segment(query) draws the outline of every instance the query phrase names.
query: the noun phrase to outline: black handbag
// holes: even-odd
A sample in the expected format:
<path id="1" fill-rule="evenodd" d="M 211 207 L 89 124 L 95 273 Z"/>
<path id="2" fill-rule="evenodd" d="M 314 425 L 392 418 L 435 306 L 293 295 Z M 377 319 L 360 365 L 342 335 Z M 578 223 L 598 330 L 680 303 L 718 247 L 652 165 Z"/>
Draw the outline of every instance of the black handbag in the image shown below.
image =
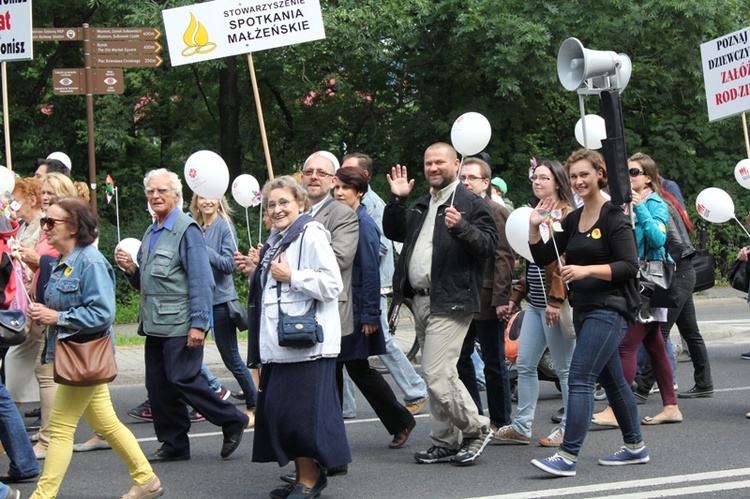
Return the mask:
<path id="1" fill-rule="evenodd" d="M 749 284 L 748 277 L 747 261 L 741 261 L 737 259 L 731 265 L 728 272 L 728 280 L 732 288 L 747 293 Z"/>
<path id="2" fill-rule="evenodd" d="M 244 331 L 248 330 L 247 308 L 242 307 L 238 299 L 233 301 L 227 302 L 228 313 L 230 318 L 236 327 L 240 331 Z"/>
<path id="3" fill-rule="evenodd" d="M 695 285 L 693 291 L 694 293 L 712 288 L 715 284 L 715 267 L 713 257 L 709 254 L 708 249 L 704 248 L 696 251 L 691 261 L 692 261 L 696 276 Z M 744 291 L 748 291 L 746 287 Z"/>
<path id="4" fill-rule="evenodd" d="M 672 286 L 675 270 L 675 264 L 665 259 L 663 260 L 639 260 L 641 294 L 649 299 L 649 306 L 654 307 L 669 308 L 677 306 L 677 298 L 676 293 L 672 290 Z"/>
<path id="5" fill-rule="evenodd" d="M 2 310 L 0 313 L 0 347 L 7 347 L 19 345 L 27 339 L 28 335 L 26 331 L 26 316 L 22 310 Z"/>
<path id="6" fill-rule="evenodd" d="M 278 339 L 279 345 L 283 347 L 300 348 L 309 348 L 323 342 L 323 333 L 322 326 L 317 322 L 316 315 L 316 308 L 315 304 L 306 312 L 302 315 L 296 316 L 285 314 L 281 308 L 281 285 L 280 281 L 277 286 L 278 322 Z"/>

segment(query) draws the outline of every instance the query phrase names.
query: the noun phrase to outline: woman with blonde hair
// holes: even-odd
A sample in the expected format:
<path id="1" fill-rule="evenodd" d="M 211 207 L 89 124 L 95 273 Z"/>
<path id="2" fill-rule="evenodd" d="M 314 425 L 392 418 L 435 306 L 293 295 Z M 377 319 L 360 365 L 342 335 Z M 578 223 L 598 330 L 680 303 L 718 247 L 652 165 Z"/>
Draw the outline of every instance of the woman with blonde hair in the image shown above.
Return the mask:
<path id="1" fill-rule="evenodd" d="M 231 303 L 239 300 L 234 284 L 232 275 L 235 268 L 234 254 L 237 238 L 236 232 L 230 220 L 230 212 L 225 198 L 220 199 L 209 199 L 193 194 L 189 210 L 203 231 L 210 263 L 216 286 L 213 297 L 212 329 L 217 348 L 225 365 L 233 375 L 244 393 L 246 408 L 245 413 L 249 418 L 248 428 L 254 426 L 256 398 L 256 389 L 249 371 L 238 350 L 237 335 L 237 328 L 231 316 Z M 244 309 L 236 303 L 237 309 Z"/>

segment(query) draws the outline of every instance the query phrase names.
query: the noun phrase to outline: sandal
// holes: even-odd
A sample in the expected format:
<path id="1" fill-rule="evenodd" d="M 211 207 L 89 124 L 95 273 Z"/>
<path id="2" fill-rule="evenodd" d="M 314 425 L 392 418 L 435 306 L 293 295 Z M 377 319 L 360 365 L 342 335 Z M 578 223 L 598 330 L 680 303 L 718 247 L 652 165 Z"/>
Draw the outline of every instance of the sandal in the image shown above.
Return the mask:
<path id="1" fill-rule="evenodd" d="M 646 425 L 674 424 L 683 422 L 683 419 L 681 413 L 677 413 L 679 415 L 670 417 L 666 416 L 658 415 L 654 417 L 647 416 L 641 420 L 641 424 Z"/>
<path id="2" fill-rule="evenodd" d="M 610 428 L 619 428 L 619 423 L 615 420 L 609 420 L 599 419 L 595 417 L 592 417 L 591 423 L 592 423 L 599 426 Z"/>

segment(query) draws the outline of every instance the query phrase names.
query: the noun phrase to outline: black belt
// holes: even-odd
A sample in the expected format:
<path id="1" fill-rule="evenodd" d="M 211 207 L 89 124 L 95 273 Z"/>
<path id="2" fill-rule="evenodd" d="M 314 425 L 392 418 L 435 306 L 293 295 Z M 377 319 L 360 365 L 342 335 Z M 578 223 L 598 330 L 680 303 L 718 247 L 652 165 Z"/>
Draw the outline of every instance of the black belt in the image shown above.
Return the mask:
<path id="1" fill-rule="evenodd" d="M 428 289 L 413 289 L 414 293 L 417 295 L 425 297 L 429 297 L 430 295 L 430 290 Z"/>

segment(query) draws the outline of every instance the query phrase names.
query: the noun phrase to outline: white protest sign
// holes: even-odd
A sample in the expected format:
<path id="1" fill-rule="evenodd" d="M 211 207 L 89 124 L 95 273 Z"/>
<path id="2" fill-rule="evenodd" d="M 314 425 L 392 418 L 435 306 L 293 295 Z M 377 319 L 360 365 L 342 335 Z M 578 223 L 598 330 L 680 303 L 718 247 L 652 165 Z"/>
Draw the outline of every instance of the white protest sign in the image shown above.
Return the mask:
<path id="1" fill-rule="evenodd" d="M 709 121 L 714 121 L 750 110 L 750 26 L 702 44 L 701 51 Z"/>
<path id="2" fill-rule="evenodd" d="M 0 61 L 16 61 L 33 59 L 32 28 L 32 0 L 17 0 L 16 2 L 6 1 L 0 2 Z"/>
<path id="3" fill-rule="evenodd" d="M 324 28 L 319 0 L 217 0 L 162 11 L 171 63 L 176 66 L 306 42 L 325 38 Z"/>

